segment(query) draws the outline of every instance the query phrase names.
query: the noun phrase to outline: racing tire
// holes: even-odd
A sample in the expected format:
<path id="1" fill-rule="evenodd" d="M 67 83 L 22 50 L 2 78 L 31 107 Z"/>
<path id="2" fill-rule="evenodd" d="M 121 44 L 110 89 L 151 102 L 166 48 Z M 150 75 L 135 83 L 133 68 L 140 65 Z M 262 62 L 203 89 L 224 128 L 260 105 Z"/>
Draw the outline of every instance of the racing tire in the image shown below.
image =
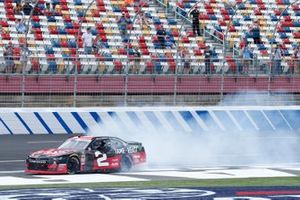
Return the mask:
<path id="1" fill-rule="evenodd" d="M 80 163 L 78 159 L 79 158 L 74 157 L 70 157 L 68 160 L 67 165 L 67 173 L 70 174 L 74 174 L 79 172 L 80 170 Z"/>
<path id="2" fill-rule="evenodd" d="M 120 171 L 123 172 L 128 172 L 132 167 L 132 163 L 129 157 L 125 156 L 124 156 L 121 161 L 120 164 Z"/>

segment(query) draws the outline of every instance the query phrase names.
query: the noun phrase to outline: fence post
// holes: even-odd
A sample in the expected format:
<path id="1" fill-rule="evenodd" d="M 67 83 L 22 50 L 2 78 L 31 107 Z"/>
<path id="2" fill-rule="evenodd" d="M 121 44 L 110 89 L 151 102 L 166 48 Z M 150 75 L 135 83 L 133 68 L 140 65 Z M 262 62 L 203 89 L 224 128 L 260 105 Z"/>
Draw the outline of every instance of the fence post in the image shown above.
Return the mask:
<path id="1" fill-rule="evenodd" d="M 25 66 L 27 65 L 22 65 L 22 97 L 21 102 L 22 100 L 21 105 L 21 107 L 24 107 L 25 99 Z"/>

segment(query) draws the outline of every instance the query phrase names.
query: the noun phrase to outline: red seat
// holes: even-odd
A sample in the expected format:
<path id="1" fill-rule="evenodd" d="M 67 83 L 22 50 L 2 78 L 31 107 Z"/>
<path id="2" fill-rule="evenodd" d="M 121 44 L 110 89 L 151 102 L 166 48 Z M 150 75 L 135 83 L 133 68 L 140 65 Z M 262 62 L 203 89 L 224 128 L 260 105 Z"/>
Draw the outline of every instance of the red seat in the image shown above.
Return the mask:
<path id="1" fill-rule="evenodd" d="M 9 21 L 15 21 L 16 19 L 14 15 L 15 14 L 9 14 L 6 16 Z"/>
<path id="2" fill-rule="evenodd" d="M 11 40 L 11 38 L 9 34 L 10 33 L 4 33 L 2 34 L 1 35 L 3 40 Z"/>
<path id="3" fill-rule="evenodd" d="M 92 11 L 92 16 L 95 17 L 100 17 L 99 11 L 97 10 L 92 10 L 91 13 Z"/>
<path id="4" fill-rule="evenodd" d="M 8 27 L 9 25 L 7 21 L 2 21 L 1 19 L 0 24 L 2 27 Z"/>
<path id="5" fill-rule="evenodd" d="M 179 36 L 179 32 L 176 30 L 174 30 L 173 29 L 172 34 L 174 37 L 178 37 Z"/>
<path id="6" fill-rule="evenodd" d="M 140 44 L 141 43 L 145 43 L 145 39 L 144 36 L 140 36 L 139 39 Z"/>
<path id="7" fill-rule="evenodd" d="M 61 5 L 61 10 L 65 10 L 63 11 L 69 10 L 68 6 L 66 5 Z"/>
<path id="8" fill-rule="evenodd" d="M 183 36 L 182 38 L 182 42 L 185 43 L 190 43 L 189 38 L 187 36 Z"/>
<path id="9" fill-rule="evenodd" d="M 119 54 L 122 55 L 126 55 L 127 54 L 125 49 L 123 48 L 119 48 L 118 51 Z"/>
<path id="10" fill-rule="evenodd" d="M 49 29 L 50 34 L 58 34 L 58 31 L 56 27 L 50 26 Z"/>
<path id="11" fill-rule="evenodd" d="M 60 46 L 66 48 L 68 47 L 68 42 L 65 40 L 64 40 L 60 42 Z"/>
<path id="12" fill-rule="evenodd" d="M 42 34 L 35 34 L 35 39 L 40 41 L 44 39 L 43 38 Z"/>
<path id="13" fill-rule="evenodd" d="M 103 6 L 104 8 L 105 5 L 103 1 L 104 0 L 97 0 L 97 5 L 99 6 Z"/>
<path id="14" fill-rule="evenodd" d="M 294 38 L 300 39 L 300 32 L 294 32 L 293 34 Z"/>
<path id="15" fill-rule="evenodd" d="M 74 29 L 66 29 L 66 31 L 68 34 L 69 35 L 76 35 L 78 31 Z"/>
<path id="16" fill-rule="evenodd" d="M 50 60 L 54 60 L 55 58 L 54 54 L 47 54 L 47 59 Z"/>
<path id="17" fill-rule="evenodd" d="M 40 21 L 39 16 L 35 15 L 33 15 L 32 18 L 33 21 L 38 22 Z"/>
<path id="18" fill-rule="evenodd" d="M 140 47 L 140 49 L 147 49 L 147 47 L 146 43 L 139 43 Z"/>
<path id="19" fill-rule="evenodd" d="M 104 6 L 98 6 L 99 12 L 106 12 L 106 10 Z"/>
<path id="20" fill-rule="evenodd" d="M 144 55 L 149 55 L 150 54 L 148 50 L 149 49 L 141 49 L 141 53 Z"/>

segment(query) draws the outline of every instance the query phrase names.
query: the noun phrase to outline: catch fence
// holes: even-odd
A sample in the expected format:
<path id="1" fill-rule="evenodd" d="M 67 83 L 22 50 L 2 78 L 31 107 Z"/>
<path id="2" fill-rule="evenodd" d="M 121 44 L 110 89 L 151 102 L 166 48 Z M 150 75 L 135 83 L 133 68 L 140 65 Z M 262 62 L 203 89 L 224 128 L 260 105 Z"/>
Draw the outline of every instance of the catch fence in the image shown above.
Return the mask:
<path id="1" fill-rule="evenodd" d="M 17 107 L 88 106 L 111 106 L 178 105 L 213 105 L 232 102 L 243 105 L 256 104 L 260 98 L 259 104 L 274 105 L 298 104 L 298 95 L 300 91 L 299 61 L 284 59 L 280 61 L 271 61 L 267 59 L 258 59 L 248 60 L 229 58 L 225 60 L 219 59 L 212 59 L 180 58 L 153 57 L 136 59 L 132 57 L 126 58 L 119 58 L 88 55 L 82 55 L 77 58 L 63 57 L 46 58 L 41 57 L 37 58 L 30 56 L 24 64 L 17 58 L 13 58 L 8 62 L 4 59 L 1 64 L 0 85 L 0 107 Z M 237 95 L 240 100 L 235 100 Z"/>

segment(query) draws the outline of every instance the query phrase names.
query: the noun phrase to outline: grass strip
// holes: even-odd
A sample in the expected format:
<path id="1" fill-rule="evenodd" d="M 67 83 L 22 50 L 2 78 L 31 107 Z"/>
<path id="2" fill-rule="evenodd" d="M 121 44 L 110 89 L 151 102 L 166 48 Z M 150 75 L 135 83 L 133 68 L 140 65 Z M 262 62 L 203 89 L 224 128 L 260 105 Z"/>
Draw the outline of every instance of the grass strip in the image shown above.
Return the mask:
<path id="1" fill-rule="evenodd" d="M 75 183 L 53 184 L 26 185 L 4 186 L 0 186 L 0 190 L 14 189 L 41 188 L 125 188 L 129 187 L 140 188 L 150 188 L 154 187 L 159 188 L 174 187 L 232 187 L 255 186 L 300 186 L 300 177 L 275 177 L 273 178 L 245 178 L 225 179 L 221 179 L 185 180 L 170 180 L 148 181 L 124 182 L 110 182 L 102 183 L 104 182 L 92 183 Z"/>

